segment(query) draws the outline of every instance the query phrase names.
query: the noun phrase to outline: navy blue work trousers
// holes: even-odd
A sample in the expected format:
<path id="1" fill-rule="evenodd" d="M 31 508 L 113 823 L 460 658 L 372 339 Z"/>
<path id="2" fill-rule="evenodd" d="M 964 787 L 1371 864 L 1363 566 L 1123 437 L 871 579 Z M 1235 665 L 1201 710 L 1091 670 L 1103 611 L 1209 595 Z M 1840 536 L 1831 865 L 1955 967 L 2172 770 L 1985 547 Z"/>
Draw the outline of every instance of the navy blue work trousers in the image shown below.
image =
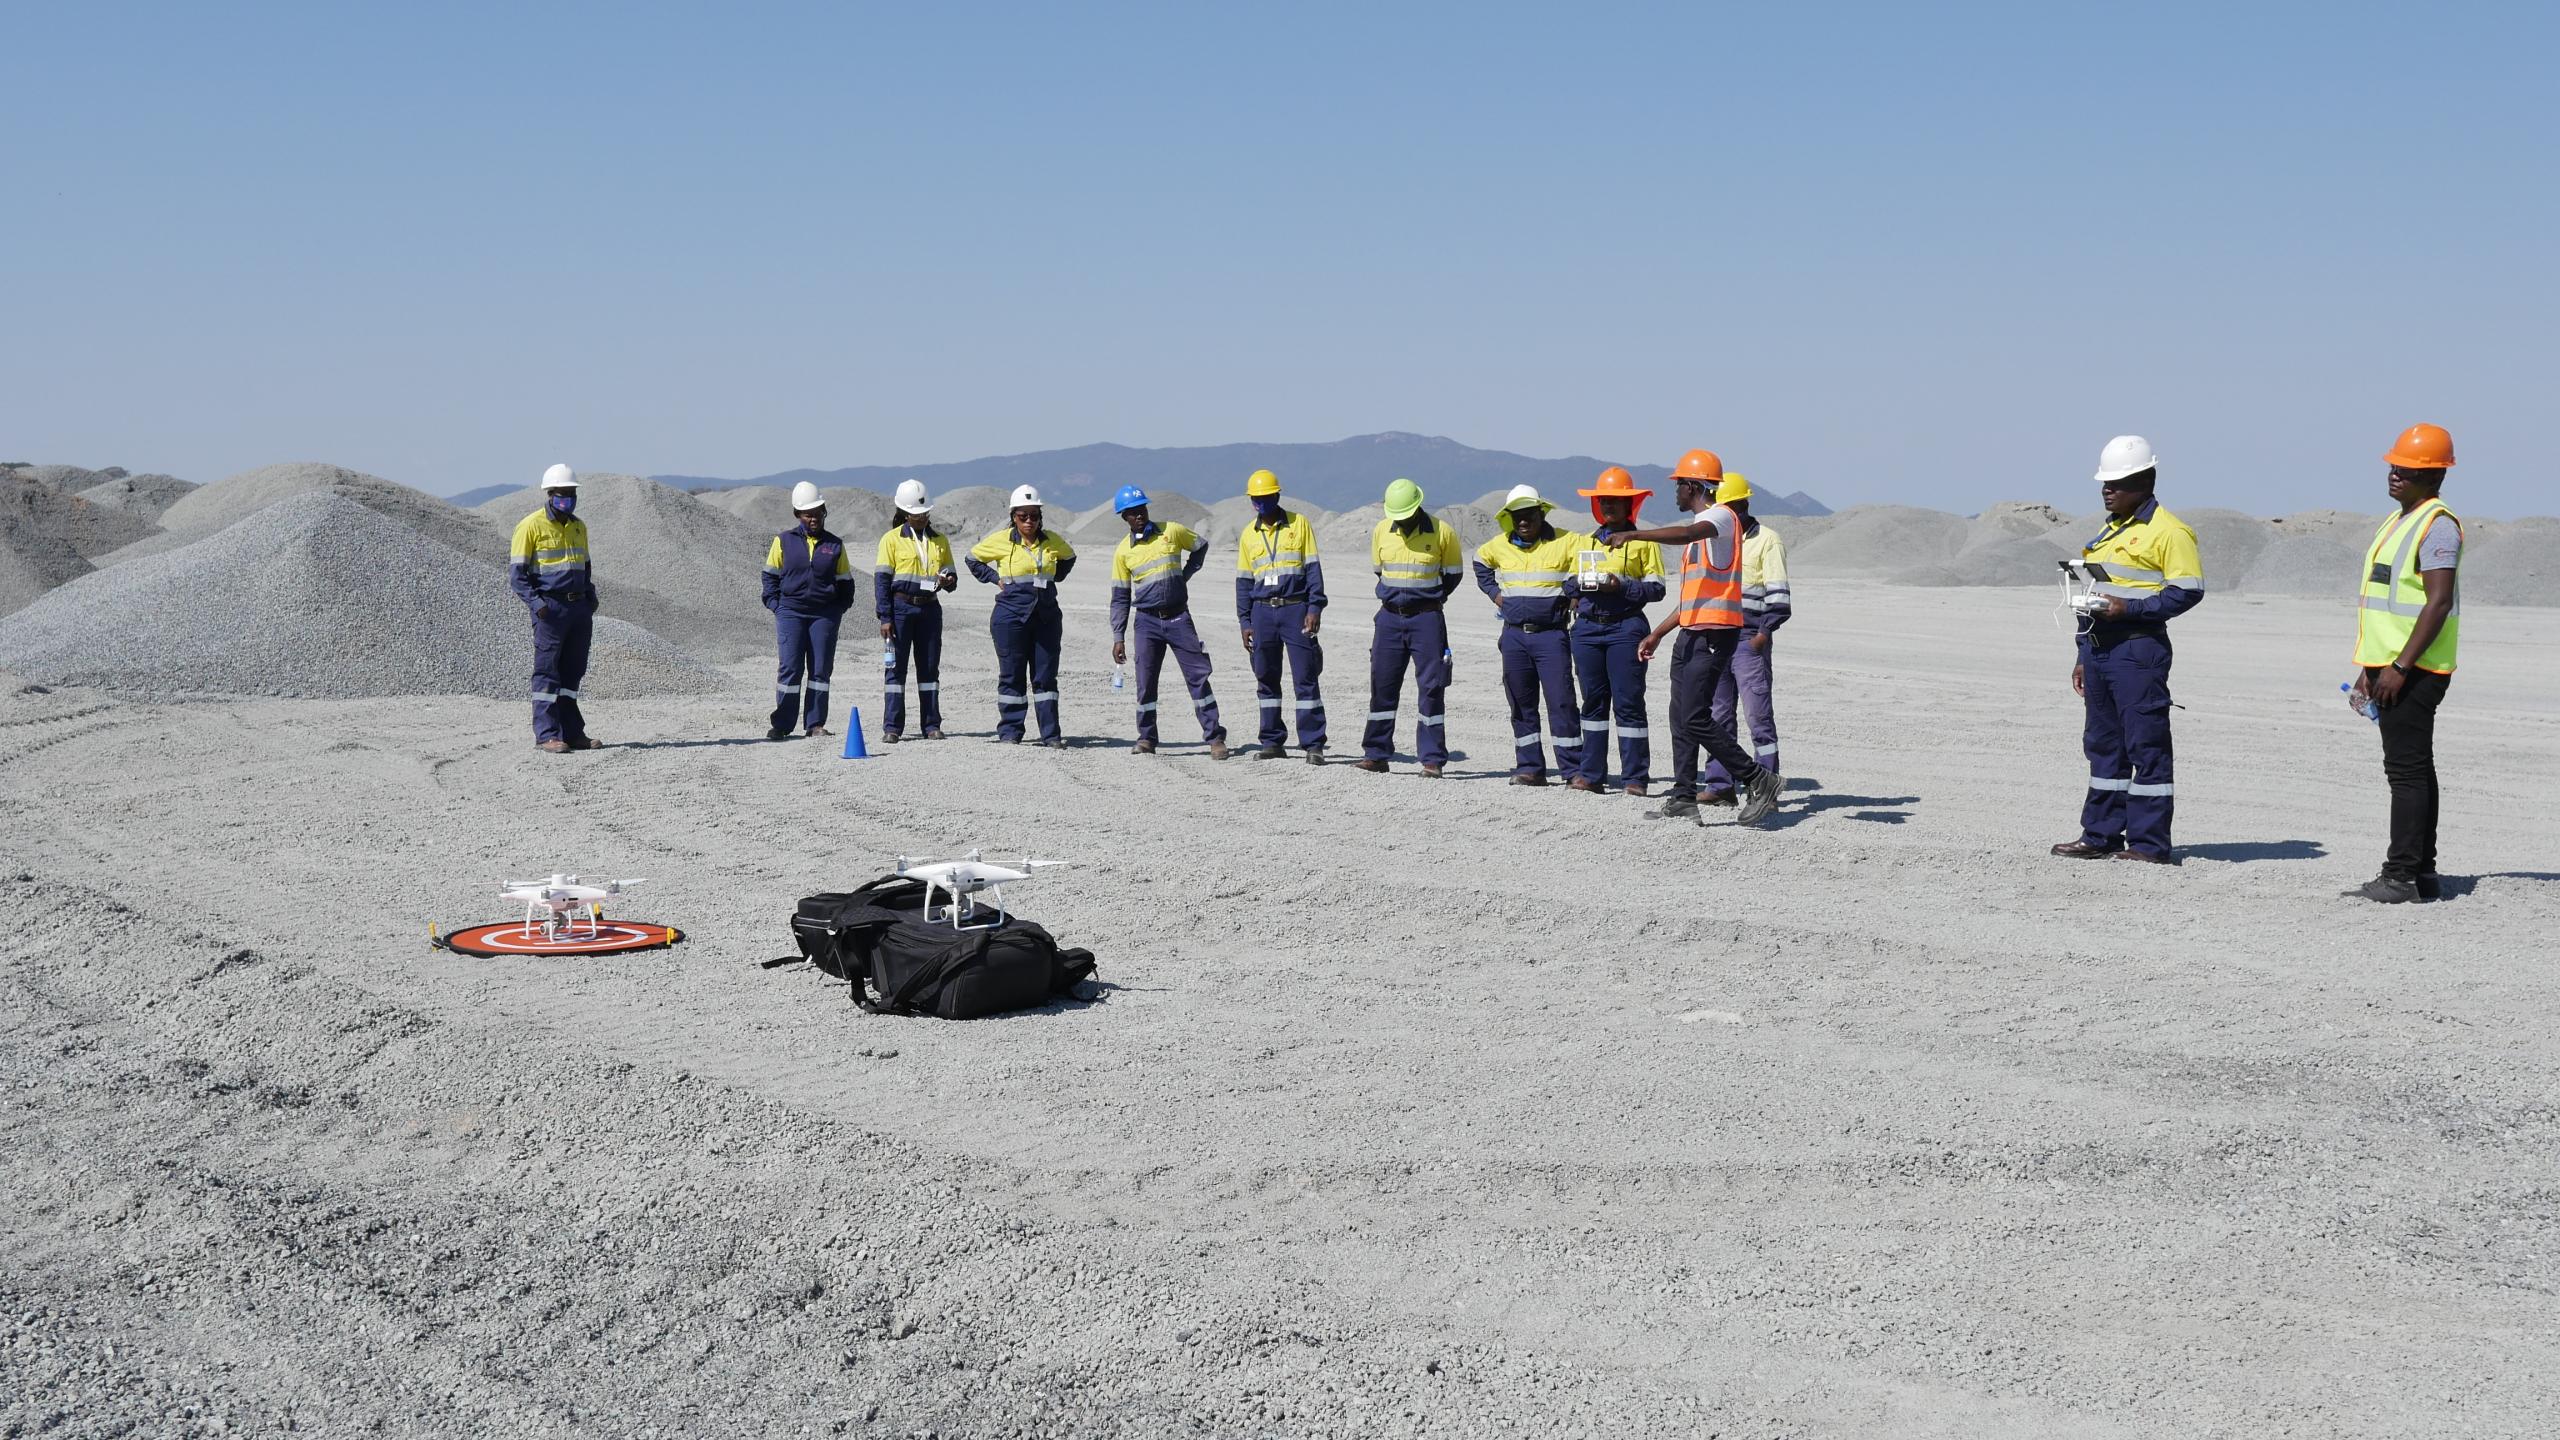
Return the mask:
<path id="1" fill-rule="evenodd" d="M 2089 764 L 2089 784 L 2082 815 L 2083 843 L 2106 848 L 2124 847 L 2163 857 L 2171 850 L 2174 788 L 2169 679 L 2173 651 L 2165 633 L 2134 632 L 2101 644 L 2094 640 L 2083 646 L 2081 666 L 2085 710 L 2083 744 Z"/>
<path id="2" fill-rule="evenodd" d="M 1424 765 L 1446 765 L 1447 755 L 1445 702 L 1449 680 L 1448 631 L 1444 612 L 1437 607 L 1404 614 L 1382 607 L 1375 617 L 1370 662 L 1370 704 L 1363 736 L 1363 758 L 1383 761 L 1392 755 L 1403 680 L 1408 665 L 1412 669 L 1417 689 L 1416 759 Z"/>

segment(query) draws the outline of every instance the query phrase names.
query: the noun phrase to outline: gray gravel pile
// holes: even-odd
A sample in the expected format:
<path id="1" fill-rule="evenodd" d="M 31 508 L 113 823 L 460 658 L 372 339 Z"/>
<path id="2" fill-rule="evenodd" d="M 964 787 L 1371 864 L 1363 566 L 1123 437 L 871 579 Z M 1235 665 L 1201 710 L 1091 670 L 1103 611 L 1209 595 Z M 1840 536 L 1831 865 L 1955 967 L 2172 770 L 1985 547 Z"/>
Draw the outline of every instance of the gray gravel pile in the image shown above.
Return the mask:
<path id="1" fill-rule="evenodd" d="M 325 463 L 293 462 L 260 467 L 187 492 L 159 516 L 165 531 L 101 559 L 100 564 L 115 565 L 145 556 L 164 553 L 230 526 L 264 508 L 301 495 L 323 491 L 343 496 L 437 543 L 459 551 L 504 561 L 504 535 L 494 534 L 486 522 L 431 495 L 385 479 Z"/>
<path id="2" fill-rule="evenodd" d="M 0 615 L 19 609 L 54 588 L 91 571 L 93 559 L 118 549 L 154 529 L 148 517 L 101 506 L 59 490 L 21 470 L 0 476 Z"/>
<path id="3" fill-rule="evenodd" d="M 762 564 L 774 533 L 696 497 L 649 478 L 609 474 L 581 474 L 577 514 L 587 524 L 603 615 L 627 620 L 708 658 L 726 661 L 766 652 L 772 644 L 771 622 L 760 606 Z M 477 506 L 478 515 L 506 533 L 541 505 L 540 491 L 528 488 Z M 857 550 L 856 567 L 868 587 L 866 557 Z"/>
<path id="4" fill-rule="evenodd" d="M 1077 514 L 1066 533 L 1081 553 L 1090 548 L 1105 556 L 1128 534 L 1126 523 L 1107 503 Z M 1149 495 L 1148 516 L 1157 523 L 1180 524 L 1208 538 L 1209 509 L 1186 495 L 1156 490 Z"/>
<path id="5" fill-rule="evenodd" d="M 94 470 L 79 466 L 55 464 L 8 465 L 7 473 L 65 493 L 77 493 L 87 488 L 127 477 L 129 473 L 120 466 Z"/>
<path id="6" fill-rule="evenodd" d="M 2560 604 L 2560 518 L 2530 517 L 2517 521 L 2466 526 L 2466 550 L 2459 573 L 2464 598 L 2482 603 L 2547 606 Z"/>
<path id="7" fill-rule="evenodd" d="M 123 510 L 149 517 L 156 523 L 169 507 L 199 487 L 194 483 L 164 474 L 152 473 L 109 479 L 77 492 L 80 498 L 106 508 Z"/>
<path id="8" fill-rule="evenodd" d="M 933 523 L 950 536 L 955 551 L 964 554 L 970 546 L 1008 523 L 1009 491 L 1001 488 L 981 485 L 960 487 L 934 495 Z M 1074 513 L 1061 506 L 1057 514 L 1062 522 L 1071 521 Z"/>
<path id="9" fill-rule="evenodd" d="M 87 685 L 158 698 L 207 693 L 331 698 L 444 694 L 522 697 L 531 671 L 529 621 L 498 565 L 437 544 L 343 495 L 322 492 L 282 500 L 203 540 L 82 577 L 0 621 L 0 664 L 38 681 Z M 597 628 L 589 690 L 605 696 L 710 691 L 724 682 L 719 674 L 642 629 L 604 620 Z"/>
<path id="10" fill-rule="evenodd" d="M 1972 522 L 1966 518 L 1937 511 L 1897 505 L 1854 506 L 1835 515 L 1821 533 L 1798 542 L 1789 534 L 1790 566 L 1808 575 L 1889 576 L 1947 564 L 1972 536 Z"/>
<path id="11" fill-rule="evenodd" d="M 1233 494 L 1207 504 L 1205 526 L 1200 532 L 1216 547 L 1233 549 L 1242 533 L 1252 522 L 1254 512 L 1250 499 L 1239 494 Z M 1284 504 L 1293 511 L 1306 515 L 1317 528 L 1321 540 L 1332 512 L 1283 494 Z"/>
<path id="12" fill-rule="evenodd" d="M 871 545 L 893 524 L 894 506 L 889 496 L 854 486 L 827 486 L 824 490 L 830 528 L 856 546 L 857 569 L 867 560 Z M 696 498 L 764 533 L 773 535 L 795 524 L 787 487 L 753 485 L 695 492 Z"/>
<path id="13" fill-rule="evenodd" d="M 2279 533 L 2270 540 L 2240 576 L 2235 587 L 2241 593 L 2280 595 L 2354 596 L 2357 570 L 2362 560 L 2362 547 L 2340 540 L 2327 533 Z M 2214 583 L 2215 563 L 2209 552 L 2205 557 L 2209 587 Z"/>

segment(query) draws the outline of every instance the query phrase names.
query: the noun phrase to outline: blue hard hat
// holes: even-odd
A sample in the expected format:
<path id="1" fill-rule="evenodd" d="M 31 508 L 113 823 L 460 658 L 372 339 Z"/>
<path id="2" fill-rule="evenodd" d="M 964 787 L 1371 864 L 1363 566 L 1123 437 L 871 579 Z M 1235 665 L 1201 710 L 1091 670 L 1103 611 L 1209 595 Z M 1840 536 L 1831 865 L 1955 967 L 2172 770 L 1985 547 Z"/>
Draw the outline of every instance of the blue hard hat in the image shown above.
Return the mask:
<path id="1" fill-rule="evenodd" d="M 1113 498 L 1113 508 L 1115 513 L 1124 513 L 1130 510 L 1147 506 L 1149 502 L 1147 495 L 1140 487 L 1133 485 L 1126 485 L 1119 488 Z"/>

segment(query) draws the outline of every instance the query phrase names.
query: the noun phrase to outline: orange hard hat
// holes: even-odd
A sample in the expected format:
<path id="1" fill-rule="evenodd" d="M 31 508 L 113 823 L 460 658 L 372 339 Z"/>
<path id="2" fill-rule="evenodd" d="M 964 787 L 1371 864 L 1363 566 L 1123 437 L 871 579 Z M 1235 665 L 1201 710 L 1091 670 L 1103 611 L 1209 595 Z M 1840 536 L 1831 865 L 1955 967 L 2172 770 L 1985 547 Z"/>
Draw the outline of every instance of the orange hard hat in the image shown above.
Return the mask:
<path id="1" fill-rule="evenodd" d="M 2391 465 L 2415 469 L 2451 468 L 2455 463 L 2453 443 L 2449 432 L 2441 426 L 2421 423 L 2402 431 L 2385 459 Z"/>
<path id="2" fill-rule="evenodd" d="M 1595 480 L 1593 487 L 1579 490 L 1578 494 L 1592 501 L 1591 508 L 1596 521 L 1601 518 L 1601 501 L 1605 498 L 1625 498 L 1631 500 L 1630 517 L 1639 511 L 1644 500 L 1652 494 L 1651 490 L 1637 487 L 1631 473 L 1622 467 L 1613 466 L 1603 470 Z"/>
<path id="3" fill-rule="evenodd" d="M 1702 449 L 1693 449 L 1684 454 L 1673 468 L 1672 474 L 1675 479 L 1689 479 L 1704 482 L 1718 481 L 1723 473 L 1723 462 L 1714 452 Z"/>

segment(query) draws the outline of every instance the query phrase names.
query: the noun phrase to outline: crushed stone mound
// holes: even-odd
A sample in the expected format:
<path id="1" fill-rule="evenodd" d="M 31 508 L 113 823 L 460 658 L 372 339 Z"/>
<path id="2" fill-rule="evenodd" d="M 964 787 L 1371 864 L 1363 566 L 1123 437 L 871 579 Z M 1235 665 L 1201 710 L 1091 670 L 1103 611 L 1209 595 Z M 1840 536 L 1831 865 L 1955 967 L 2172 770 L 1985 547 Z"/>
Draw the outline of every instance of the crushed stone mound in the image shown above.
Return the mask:
<path id="1" fill-rule="evenodd" d="M 325 490 L 280 500 L 205 539 L 86 575 L 0 621 L 0 665 L 45 683 L 89 685 L 154 698 L 220 693 L 341 698 L 436 694 L 522 699 L 528 689 L 531 660 L 530 623 L 497 564 L 436 543 L 347 496 Z M 720 689 L 724 677 L 650 633 L 618 622 L 598 622 L 589 686 L 599 697 L 696 692 Z"/>
<path id="2" fill-rule="evenodd" d="M 102 506 L 59 490 L 19 470 L 0 477 L 0 615 L 13 612 L 55 588 L 92 571 L 95 557 L 109 554 L 153 531 L 150 517 Z"/>
<path id="3" fill-rule="evenodd" d="M 1210 540 L 1213 549 L 1232 552 L 1244 530 L 1252 523 L 1253 507 L 1250 499 L 1241 495 L 1231 495 L 1207 505 L 1202 523 L 1194 528 Z M 1284 502 L 1289 509 L 1306 515 L 1318 531 L 1320 548 L 1325 544 L 1331 513 L 1320 507 L 1301 502 L 1284 494 Z M 1362 544 L 1365 553 L 1365 535 Z"/>
<path id="4" fill-rule="evenodd" d="M 1793 529 L 1788 531 L 1790 567 L 1808 574 L 1885 576 L 1947 566 L 1970 536 L 1972 522 L 1960 516 L 1906 506 L 1862 504 L 1837 513 L 1821 531 L 1798 544 Z"/>
<path id="5" fill-rule="evenodd" d="M 77 492 L 79 498 L 104 508 L 121 510 L 148 517 L 156 523 L 170 506 L 199 487 L 194 483 L 164 474 L 151 473 L 107 480 Z"/>
<path id="6" fill-rule="evenodd" d="M 31 465 L 9 465 L 7 473 L 67 494 L 74 494 L 97 485 L 127 478 L 129 473 L 121 467 L 108 467 L 96 470 L 70 465 Z"/>
<path id="7" fill-rule="evenodd" d="M 699 497 L 644 477 L 610 473 L 580 475 L 578 514 L 588 527 L 603 615 L 629 621 L 708 658 L 728 661 L 768 651 L 773 642 L 772 622 L 760 603 L 762 567 L 774 530 L 747 522 Z M 544 503 L 537 487 L 485 501 L 476 511 L 500 533 L 491 555 L 503 565 L 507 539 L 517 523 Z M 854 559 L 860 585 L 868 595 L 867 555 L 857 543 Z"/>
<path id="8" fill-rule="evenodd" d="M 2356 572 L 2362 560 L 2362 549 L 2325 534 L 2282 534 L 2271 540 L 2242 574 L 2235 588 L 2244 593 L 2354 597 L 2357 592 Z M 2208 585 L 2212 585 L 2213 561 L 2207 556 Z"/>
<path id="9" fill-rule="evenodd" d="M 435 497 L 389 480 L 324 463 L 294 462 L 261 467 L 191 490 L 168 506 L 159 518 L 166 532 L 99 559 L 102 565 L 117 565 L 146 556 L 164 553 L 220 531 L 273 504 L 318 490 L 342 495 L 435 542 L 467 554 L 503 556 L 504 536 L 493 537 L 486 522 Z"/>
<path id="10" fill-rule="evenodd" d="M 1066 534 L 1082 553 L 1090 548 L 1105 558 L 1128 533 L 1126 522 L 1107 503 L 1079 514 Z M 1150 491 L 1148 513 L 1159 524 L 1180 524 L 1209 540 L 1209 509 L 1188 496 L 1166 491 Z"/>
<path id="11" fill-rule="evenodd" d="M 2268 546 L 2274 542 L 2277 533 L 2266 521 L 2237 511 L 2215 508 L 2182 510 L 2170 507 L 2195 530 L 2208 595 L 2247 590 L 2246 577 Z"/>
<path id="12" fill-rule="evenodd" d="M 888 496 L 854 486 L 829 486 L 824 489 L 830 528 L 856 546 L 856 566 L 861 569 L 878 537 L 887 531 L 894 521 L 894 504 Z M 695 492 L 696 498 L 770 536 L 794 525 L 787 486 L 751 485 Z"/>
<path id="13" fill-rule="evenodd" d="M 2471 523 L 2466 526 L 2465 550 L 2460 569 L 2461 594 L 2465 601 L 2487 604 L 2549 606 L 2560 602 L 2560 518 L 2528 517 L 2520 520 L 2493 524 Z"/>

